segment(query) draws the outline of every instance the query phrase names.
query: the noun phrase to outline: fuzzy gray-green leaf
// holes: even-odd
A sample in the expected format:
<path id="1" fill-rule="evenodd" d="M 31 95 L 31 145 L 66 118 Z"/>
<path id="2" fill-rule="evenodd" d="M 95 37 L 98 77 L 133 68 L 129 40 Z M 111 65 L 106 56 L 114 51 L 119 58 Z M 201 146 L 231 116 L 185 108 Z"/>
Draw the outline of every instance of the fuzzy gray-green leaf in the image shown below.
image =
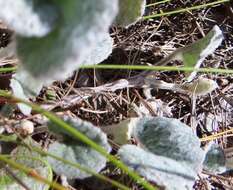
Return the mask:
<path id="1" fill-rule="evenodd" d="M 9 8 L 9 14 L 13 15 L 13 21 L 6 19 L 6 22 L 15 24 L 15 14 L 18 15 L 22 14 L 22 20 L 27 16 L 32 26 L 38 26 L 39 29 L 43 30 L 43 28 L 38 22 L 45 25 L 51 20 L 55 21 L 53 29 L 48 32 L 36 33 L 36 31 L 30 31 L 33 33 L 28 33 L 23 30 L 28 30 L 27 25 L 23 26 L 20 18 L 18 25 L 13 27 L 16 31 L 17 51 L 21 64 L 15 78 L 11 81 L 11 85 L 14 95 L 25 100 L 37 96 L 43 85 L 48 85 L 57 80 L 63 80 L 67 78 L 77 69 L 84 64 L 96 64 L 106 59 L 112 50 L 113 41 L 108 32 L 109 27 L 117 13 L 117 0 L 107 1 L 109 0 L 100 0 L 96 1 L 90 0 L 83 1 L 79 0 L 61 1 L 49 1 L 49 6 L 47 1 L 29 0 L 31 1 L 21 0 L 17 1 L 16 5 L 23 6 L 27 11 L 23 9 L 16 9 L 15 4 L 11 10 L 10 6 L 13 2 L 12 0 L 4 2 L 0 0 L 1 4 Z M 30 115 L 30 107 L 18 103 L 18 105 L 21 111 L 26 115 Z M 50 8 L 56 12 L 56 19 L 52 19 Z"/>
<path id="2" fill-rule="evenodd" d="M 202 63 L 207 56 L 211 54 L 218 48 L 221 43 L 223 39 L 223 35 L 221 30 L 220 29 L 216 24 L 211 31 L 203 38 L 184 48 L 182 48 L 182 56 L 183 62 L 185 67 L 190 67 L 199 68 Z M 188 81 L 192 81 L 195 76 L 196 72 L 194 72 L 188 77 Z"/>
<path id="3" fill-rule="evenodd" d="M 198 171 L 201 169 L 204 158 L 205 153 L 200 147 L 200 142 L 198 138 L 192 131 L 190 127 L 182 123 L 178 120 L 169 118 L 161 117 L 142 117 L 144 118 L 139 118 L 130 124 L 132 129 L 133 136 L 144 149 L 158 155 L 170 158 L 176 160 L 180 162 L 188 163 L 194 170 Z"/>
<path id="4" fill-rule="evenodd" d="M 53 176 L 51 167 L 50 166 L 44 157 L 43 157 L 39 154 L 31 150 L 27 147 L 22 146 L 18 146 L 12 153 L 11 159 L 12 159 L 19 164 L 23 166 L 28 167 L 33 169 L 41 176 L 50 181 L 52 181 Z M 49 186 L 38 181 L 32 178 L 31 178 L 21 171 L 10 168 L 10 169 L 14 174 L 18 178 L 28 187 L 30 187 L 30 190 L 48 190 Z M 20 185 L 2 168 L 1 170 L 0 168 L 0 189 L 3 190 L 24 190 L 24 188 Z M 25 139 L 25 143 L 29 144 L 30 146 L 34 146 L 38 147 L 39 146 L 35 141 L 30 138 L 26 138 L 28 139 Z"/>
<path id="5" fill-rule="evenodd" d="M 223 149 L 218 146 L 219 145 L 213 144 L 209 147 L 209 149 L 206 154 L 204 163 L 203 164 L 203 168 L 208 171 L 215 173 L 221 173 L 225 171 L 226 171 L 226 160 Z"/>
<path id="6" fill-rule="evenodd" d="M 119 12 L 116 18 L 115 23 L 118 25 L 125 26 L 127 27 L 133 24 L 139 20 L 143 14 L 144 14 L 146 1 L 144 0 L 119 0 Z"/>
<path id="7" fill-rule="evenodd" d="M 41 38 L 29 38 L 19 37 L 17 38 L 18 46 L 17 48 L 19 56 L 21 60 L 23 69 L 27 70 L 32 76 L 47 84 L 51 83 L 54 80 L 61 80 L 65 79 L 76 69 L 80 67 L 85 60 L 102 40 L 106 39 L 106 34 L 110 25 L 115 17 L 117 10 L 117 0 L 100 0 L 96 1 L 90 0 L 80 1 L 82 0 L 72 0 L 68 1 L 53 1 L 53 5 L 59 9 L 59 18 L 56 24 L 57 26 L 54 30 L 47 35 Z"/>
<path id="8" fill-rule="evenodd" d="M 63 137 L 63 142 L 55 142 L 49 146 L 48 150 L 50 153 L 67 160 L 71 162 L 77 163 L 84 167 L 94 170 L 95 172 L 99 172 L 105 166 L 106 162 L 106 158 L 99 153 L 80 141 L 77 141 L 71 134 L 66 131 L 62 130 L 57 126 L 53 124 L 49 127 L 52 131 L 57 133 Z M 111 149 L 110 145 L 108 144 L 106 135 L 98 128 L 94 126 L 90 123 L 82 121 L 83 120 L 77 119 L 65 118 L 65 121 L 72 125 L 76 129 L 80 132 L 84 134 L 96 143 L 100 145 L 104 148 L 109 152 Z M 48 161 L 52 166 L 55 172 L 60 175 L 62 174 L 66 176 L 71 179 L 78 178 L 82 179 L 91 176 L 85 172 L 73 167 L 63 163 L 48 156 Z"/>
<path id="9" fill-rule="evenodd" d="M 155 155 L 140 148 L 133 145 L 125 145 L 119 149 L 118 156 L 119 154 L 120 158 L 125 164 L 144 177 L 148 180 L 151 181 L 160 186 L 165 187 L 166 190 L 191 190 L 196 178 L 197 178 L 197 173 L 187 164 L 183 164 L 179 162 L 166 157 Z"/>
<path id="10" fill-rule="evenodd" d="M 41 37 L 47 34 L 54 28 L 55 22 L 58 16 L 58 11 L 55 6 L 53 6 L 48 2 L 50 1 L 42 0 L 16 0 L 18 1 L 12 0 L 0 0 L 0 5 L 1 9 L 0 16 L 1 20 L 2 20 L 9 25 L 8 26 L 15 30 L 16 33 L 21 35 L 24 36 L 30 37 L 34 36 Z"/>

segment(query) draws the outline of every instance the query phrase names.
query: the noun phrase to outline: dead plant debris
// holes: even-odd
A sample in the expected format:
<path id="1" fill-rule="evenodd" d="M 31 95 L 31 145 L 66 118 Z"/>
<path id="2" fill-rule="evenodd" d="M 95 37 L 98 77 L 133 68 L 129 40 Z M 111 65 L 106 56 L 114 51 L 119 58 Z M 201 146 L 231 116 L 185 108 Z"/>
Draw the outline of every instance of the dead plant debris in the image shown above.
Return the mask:
<path id="1" fill-rule="evenodd" d="M 107 126 L 138 115 L 134 107 L 143 104 L 151 115 L 167 115 L 166 111 L 161 112 L 161 107 L 151 109 L 151 101 L 158 100 L 162 103 L 157 106 L 163 105 L 169 111 L 170 117 L 176 118 L 189 125 L 193 116 L 191 112 L 192 108 L 191 100 L 188 95 L 166 90 L 152 90 L 150 98 L 142 89 L 132 88 L 127 88 L 114 91 L 103 91 L 99 92 L 88 90 L 88 87 L 91 88 L 107 84 L 117 80 L 132 77 L 141 71 L 121 70 L 108 70 L 102 69 L 96 70 L 88 69 L 84 69 L 75 73 L 73 77 L 63 83 L 59 82 L 55 82 L 52 86 L 45 88 L 37 99 L 36 102 L 50 110 L 62 112 L 71 114 L 74 117 L 78 117 L 91 122 L 98 126 Z M 229 69 L 233 69 L 233 21 L 232 4 L 228 4 L 215 6 L 165 17 L 141 21 L 127 29 L 114 26 L 111 29 L 111 35 L 114 39 L 115 47 L 112 54 L 103 64 L 147 65 L 154 65 L 164 57 L 168 55 L 176 49 L 191 43 L 202 37 L 216 24 L 220 27 L 224 34 L 225 39 L 221 46 L 215 51 L 214 55 L 208 57 L 204 62 L 203 67 L 208 67 Z M 205 74 L 205 77 L 212 79 L 218 83 L 219 88 L 209 95 L 198 97 L 196 104 L 195 114 L 195 118 L 197 122 L 197 133 L 200 138 L 229 129 L 233 127 L 233 77 L 219 74 Z M 223 175 L 214 175 L 207 172 L 205 178 L 201 177 L 195 185 L 195 189 L 200 189 L 207 190 L 210 184 L 217 189 L 232 189 L 233 183 L 233 174 L 230 172 Z M 162 11 L 167 12 L 176 9 L 212 2 L 208 0 L 203 1 L 199 0 L 188 1 L 180 0 L 173 0 L 167 3 L 147 8 L 147 14 L 154 14 Z M 134 189 L 143 189 L 138 187 L 118 170 L 112 166 L 108 166 L 102 173 L 125 184 L 129 185 Z M 171 83 L 181 83 L 184 77 L 184 73 L 180 72 L 165 72 L 157 72 L 156 78 Z M 76 186 L 81 189 L 95 189 L 97 185 L 101 189 L 112 189 L 104 183 L 100 186 L 98 181 L 91 178 L 84 181 L 76 181 Z M 227 148 L 233 146 L 233 139 L 231 135 L 216 139 L 223 148 Z M 38 130 L 34 137 L 41 143 L 41 140 L 49 137 L 44 130 Z M 35 126 L 40 125 L 37 115 L 25 119 L 31 120 Z M 24 118 L 16 110 L 15 115 L 11 116 L 11 120 Z M 4 46 L 7 41 L 3 35 L 0 38 L 0 46 Z M 47 95 L 48 89 L 53 92 L 54 97 L 48 100 Z M 170 65 L 179 65 L 179 62 L 171 62 Z M 148 4 L 154 2 L 153 0 L 148 0 Z M 5 125 L 9 128 L 10 122 Z M 0 76 L 3 80 L 4 76 Z"/>

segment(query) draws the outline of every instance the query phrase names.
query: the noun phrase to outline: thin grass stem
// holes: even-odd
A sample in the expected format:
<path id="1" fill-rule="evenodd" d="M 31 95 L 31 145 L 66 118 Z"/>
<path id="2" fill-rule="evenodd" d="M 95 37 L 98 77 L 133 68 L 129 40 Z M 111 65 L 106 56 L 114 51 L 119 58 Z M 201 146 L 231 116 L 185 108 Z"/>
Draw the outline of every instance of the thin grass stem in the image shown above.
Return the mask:
<path id="1" fill-rule="evenodd" d="M 110 154 L 102 147 L 74 128 L 51 112 L 47 111 L 39 106 L 30 102 L 17 98 L 13 96 L 5 91 L 0 90 L 0 96 L 7 98 L 15 102 L 16 103 L 18 102 L 23 103 L 29 106 L 35 111 L 42 114 L 52 121 L 55 124 L 62 128 L 68 132 L 75 138 L 78 140 L 80 140 L 88 145 L 100 153 L 104 156 L 112 163 L 123 171 L 130 176 L 133 180 L 141 185 L 147 190 L 155 190 L 156 188 L 149 183 L 132 170 L 130 169 L 123 163 L 114 156 Z"/>
<path id="2" fill-rule="evenodd" d="M 36 180 L 48 185 L 53 188 L 57 190 L 67 190 L 66 188 L 55 182 L 52 182 L 48 180 L 41 176 L 32 169 L 22 165 L 23 164 L 18 164 L 18 163 L 11 159 L 9 159 L 9 157 L 4 155 L 0 155 L 0 160 L 5 163 L 16 169 L 21 171 L 22 172 L 23 172 L 29 176 L 35 179 Z"/>
<path id="3" fill-rule="evenodd" d="M 169 16 L 175 14 L 181 13 L 194 10 L 205 8 L 211 6 L 212 6 L 226 2 L 228 2 L 231 0 L 220 0 L 216 1 L 213 1 L 215 2 L 207 3 L 202 5 L 192 6 L 194 7 L 189 7 L 185 8 L 172 11 L 168 12 L 164 12 L 156 14 L 145 16 L 142 18 L 146 19 L 157 18 L 155 17 Z"/>
<path id="4" fill-rule="evenodd" d="M 172 0 L 163 0 L 158 2 L 157 2 L 146 5 L 146 7 L 156 6 L 157 5 L 169 2 Z"/>
<path id="5" fill-rule="evenodd" d="M 134 65 L 87 65 L 85 66 L 80 67 L 82 68 L 89 69 L 93 68 L 94 69 L 117 69 L 136 70 L 143 70 L 162 71 L 177 71 L 192 72 L 194 71 L 202 73 L 210 73 L 229 74 L 233 74 L 233 69 L 228 69 L 210 68 L 199 68 L 187 67 L 169 66 L 152 66 Z"/>

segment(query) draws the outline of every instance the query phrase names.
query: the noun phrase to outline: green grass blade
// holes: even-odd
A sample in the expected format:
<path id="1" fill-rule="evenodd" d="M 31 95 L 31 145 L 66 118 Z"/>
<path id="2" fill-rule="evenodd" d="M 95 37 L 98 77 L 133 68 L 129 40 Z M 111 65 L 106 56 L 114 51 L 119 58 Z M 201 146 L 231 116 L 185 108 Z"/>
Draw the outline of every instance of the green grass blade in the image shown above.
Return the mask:
<path id="1" fill-rule="evenodd" d="M 2 67 L 4 68 L 0 68 L 0 73 L 11 72 L 12 72 L 16 71 L 17 67 Z"/>
<path id="2" fill-rule="evenodd" d="M 53 122 L 71 134 L 76 138 L 80 140 L 88 145 L 100 153 L 104 156 L 112 163 L 123 171 L 127 174 L 136 182 L 143 186 L 145 189 L 150 190 L 155 190 L 155 187 L 154 187 L 136 173 L 130 169 L 124 164 L 112 155 L 111 155 L 103 148 L 78 131 L 51 112 L 45 110 L 39 106 L 37 105 L 18 98 L 14 97 L 10 94 L 5 91 L 0 90 L 0 96 L 7 98 L 15 102 L 18 102 L 23 103 L 29 106 L 35 111 L 42 114 L 52 121 Z"/>
<path id="3" fill-rule="evenodd" d="M 156 6 L 157 5 L 169 2 L 172 0 L 163 0 L 158 2 L 157 2 L 146 5 L 146 7 Z"/>
<path id="4" fill-rule="evenodd" d="M 210 3 L 202 4 L 204 5 L 199 5 L 191 7 L 183 8 L 185 9 L 180 9 L 168 12 L 161 13 L 152 15 L 145 16 L 142 18 L 146 19 L 157 18 L 155 17 L 169 16 L 171 15 L 185 12 L 199 9 L 207 7 L 212 6 L 226 2 L 228 2 L 231 0 L 217 0 L 219 1 L 215 1 Z"/>
<path id="5" fill-rule="evenodd" d="M 37 147 L 33 147 L 27 144 L 26 144 L 30 149 L 44 156 L 48 156 L 60 161 L 64 163 L 77 168 L 81 170 L 91 174 L 97 178 L 98 178 L 109 183 L 122 190 L 131 190 L 128 187 L 120 183 L 105 176 L 101 174 L 99 174 L 85 167 L 84 167 L 77 163 L 74 163 L 59 157 L 48 152 L 46 152 L 42 150 Z"/>
<path id="6" fill-rule="evenodd" d="M 210 68 L 199 68 L 187 67 L 169 66 L 152 66 L 134 65 L 89 65 L 87 66 L 82 66 L 82 68 L 89 69 L 93 68 L 94 69 L 116 69 L 135 70 L 143 70 L 162 71 L 179 71 L 192 72 L 194 71 L 202 73 L 210 73 L 229 74 L 233 74 L 233 69 L 228 69 Z"/>
<path id="7" fill-rule="evenodd" d="M 38 175 L 37 173 L 33 172 L 33 169 L 26 167 L 21 164 L 19 164 L 13 160 L 9 159 L 9 157 L 4 155 L 0 155 L 0 161 L 1 161 L 7 164 L 16 169 L 20 170 L 20 171 L 25 173 L 26 174 L 30 177 L 34 178 L 34 179 L 46 184 L 53 188 L 57 190 L 67 190 L 66 188 L 55 182 L 52 182 Z"/>
<path id="8" fill-rule="evenodd" d="M 105 181 L 122 190 L 130 190 L 128 187 L 120 183 L 105 176 L 101 174 L 97 173 L 92 170 L 82 166 L 80 164 L 76 163 L 70 161 L 57 156 L 45 151 L 38 147 L 34 146 L 31 145 L 25 142 L 23 138 L 19 137 L 15 136 L 17 135 L 11 136 L 0 135 L 0 140 L 2 139 L 6 142 L 17 143 L 19 146 L 19 144 L 29 149 L 42 155 L 43 156 L 48 156 L 60 161 L 64 163 L 77 168 L 87 173 L 91 174 L 97 178 L 98 178 L 101 180 Z M 22 142 L 19 142 L 19 138 L 20 140 Z"/>

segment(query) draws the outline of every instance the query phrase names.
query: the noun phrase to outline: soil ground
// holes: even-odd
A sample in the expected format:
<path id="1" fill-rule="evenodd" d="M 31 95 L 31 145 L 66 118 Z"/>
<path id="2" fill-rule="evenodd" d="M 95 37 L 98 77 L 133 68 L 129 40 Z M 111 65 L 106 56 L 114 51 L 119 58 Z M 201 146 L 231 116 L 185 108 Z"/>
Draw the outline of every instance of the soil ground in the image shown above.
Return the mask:
<path id="1" fill-rule="evenodd" d="M 61 114 L 71 115 L 91 122 L 97 126 L 103 128 L 109 125 L 118 123 L 128 118 L 136 116 L 139 114 L 135 107 L 142 105 L 147 108 L 150 114 L 155 116 L 160 115 L 176 118 L 190 126 L 191 115 L 192 106 L 190 96 L 171 91 L 165 90 L 152 90 L 153 97 L 148 100 L 142 90 L 134 88 L 96 94 L 96 93 L 91 94 L 87 99 L 84 94 L 78 94 L 81 87 L 94 87 L 135 75 L 141 71 L 121 70 L 103 70 L 84 69 L 76 72 L 73 77 L 63 83 L 57 82 L 42 91 L 36 102 L 52 110 Z M 155 65 L 159 60 L 168 55 L 176 49 L 187 45 L 201 38 L 211 30 L 214 25 L 218 25 L 224 33 L 224 40 L 222 44 L 214 53 L 205 60 L 202 66 L 216 68 L 233 69 L 233 7 L 231 2 L 226 4 L 210 7 L 169 16 L 141 21 L 126 29 L 113 26 L 111 29 L 111 35 L 114 39 L 115 47 L 112 54 L 103 64 Z M 210 94 L 205 96 L 198 97 L 194 116 L 197 123 L 197 133 L 200 138 L 229 129 L 233 127 L 233 77 L 229 75 L 215 74 L 198 74 L 217 82 L 219 88 Z M 221 175 L 216 175 L 208 173 L 205 178 L 201 178 L 196 182 L 195 189 L 199 189 L 208 190 L 208 183 L 217 189 L 232 189 L 233 185 L 233 172 Z M 211 2 L 212 1 L 191 0 L 193 1 L 181 0 L 173 0 L 170 2 L 147 8 L 146 15 L 162 12 L 167 12 L 173 10 Z M 97 186 L 99 190 L 115 189 L 92 178 L 90 178 L 82 181 L 78 180 L 74 182 L 77 189 L 95 190 Z M 102 173 L 129 186 L 133 189 L 141 189 L 117 169 L 110 165 Z M 172 83 L 176 83 L 180 84 L 184 79 L 184 73 L 180 72 L 168 72 L 164 71 L 157 73 L 157 79 Z M 224 148 L 232 147 L 233 143 L 233 138 L 229 135 L 216 140 L 217 143 Z M 49 141 L 47 132 L 43 132 L 33 136 L 34 139 L 45 144 Z M 41 124 L 37 116 L 28 118 L 37 125 Z M 26 117 L 17 112 L 12 119 L 21 119 Z M 53 98 L 48 98 L 48 91 L 53 94 Z M 168 65 L 179 65 L 179 62 L 172 62 Z M 157 102 L 157 107 L 152 106 L 151 102 Z M 72 101 L 78 96 L 80 97 L 75 101 Z"/>

